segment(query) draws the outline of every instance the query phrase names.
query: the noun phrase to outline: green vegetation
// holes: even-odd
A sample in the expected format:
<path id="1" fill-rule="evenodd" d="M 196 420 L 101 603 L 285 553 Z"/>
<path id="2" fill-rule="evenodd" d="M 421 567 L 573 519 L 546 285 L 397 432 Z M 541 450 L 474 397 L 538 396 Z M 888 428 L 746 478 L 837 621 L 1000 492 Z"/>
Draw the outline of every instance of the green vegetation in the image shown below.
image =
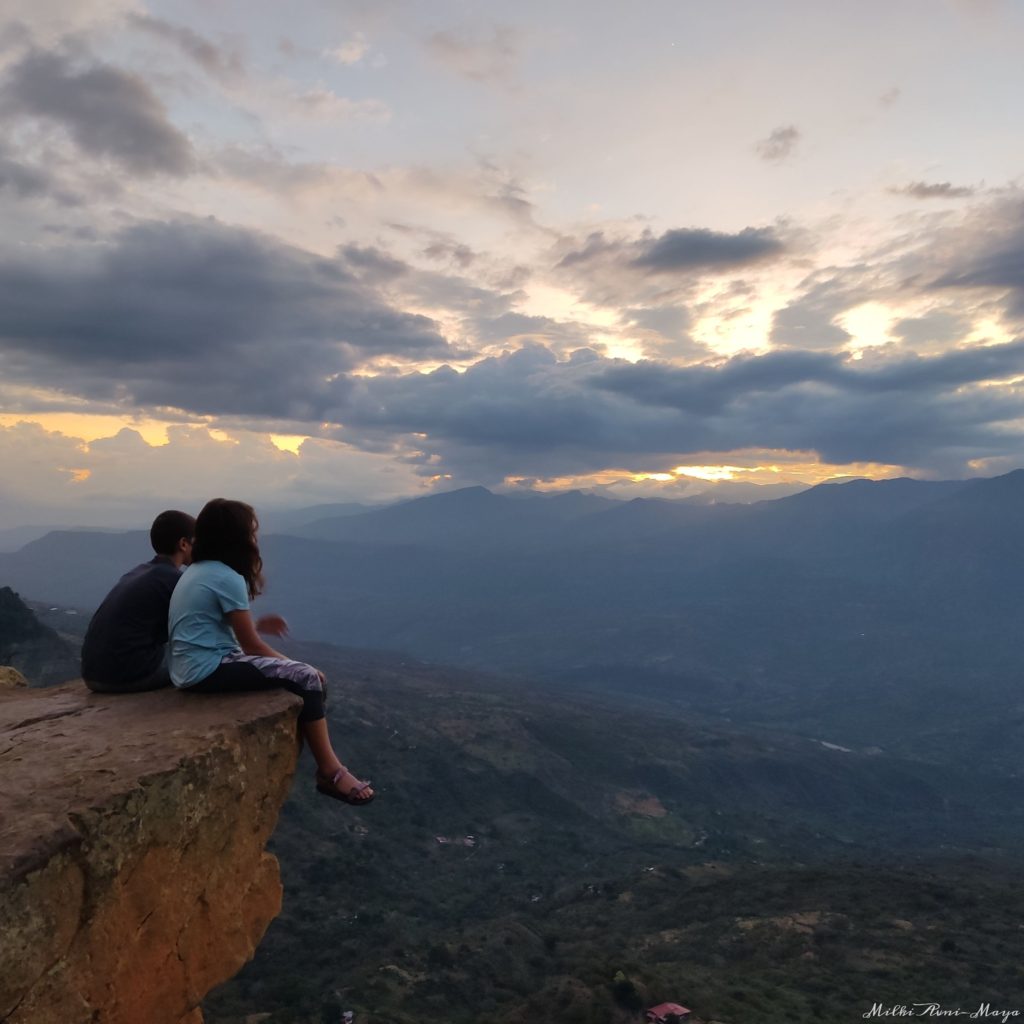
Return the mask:
<path id="1" fill-rule="evenodd" d="M 339 748 L 354 769 L 371 775 L 381 794 L 375 805 L 359 812 L 316 796 L 305 761 L 274 840 L 285 884 L 284 908 L 251 964 L 206 1002 L 209 1024 L 241 1024 L 250 1013 L 269 1013 L 266 1024 L 333 1024 L 350 1008 L 360 1024 L 574 1022 L 597 1024 L 641 1020 L 640 1008 L 664 1000 L 680 1001 L 705 1020 L 764 1024 L 856 1020 L 873 1004 L 936 1000 L 974 1009 L 981 1000 L 1012 1008 L 1024 988 L 1019 959 L 1021 813 L 993 780 L 921 762 L 830 750 L 806 740 L 695 723 L 675 715 L 553 698 L 494 679 L 324 648 L 303 653 L 331 670 L 331 720 Z"/>

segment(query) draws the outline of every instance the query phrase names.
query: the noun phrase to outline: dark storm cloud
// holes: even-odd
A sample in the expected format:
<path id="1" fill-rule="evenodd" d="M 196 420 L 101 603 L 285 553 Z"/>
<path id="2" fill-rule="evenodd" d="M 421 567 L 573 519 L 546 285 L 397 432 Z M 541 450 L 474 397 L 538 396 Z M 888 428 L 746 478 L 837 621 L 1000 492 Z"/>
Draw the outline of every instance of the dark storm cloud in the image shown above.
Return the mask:
<path id="1" fill-rule="evenodd" d="M 428 435 L 417 440 L 445 466 L 453 459 L 464 464 L 470 453 L 485 477 L 497 479 L 527 464 L 542 467 L 569 462 L 595 469 L 624 442 L 636 437 L 638 423 L 646 414 L 613 396 L 593 392 L 585 385 L 588 374 L 603 362 L 597 354 L 584 350 L 561 362 L 546 346 L 531 344 L 499 357 L 482 360 L 461 374 L 445 366 L 433 373 L 365 379 L 355 382 L 348 397 L 343 438 L 361 444 L 364 437 L 419 433 Z M 658 410 L 650 414 L 655 421 L 665 415 Z M 615 415 L 612 410 L 621 405 L 624 415 Z"/>
<path id="2" fill-rule="evenodd" d="M 903 195 L 918 199 L 931 199 L 966 198 L 974 195 L 976 190 L 972 187 L 962 186 L 955 186 L 949 182 L 931 183 L 916 181 L 900 187 L 893 187 L 887 190 L 892 194 Z"/>
<path id="3" fill-rule="evenodd" d="M 787 250 L 786 244 L 773 228 L 748 227 L 733 235 L 702 228 L 671 229 L 658 236 L 648 233 L 632 240 L 610 238 L 601 231 L 591 233 L 582 243 L 563 240 L 556 268 L 593 282 L 596 275 L 608 275 L 608 289 L 616 291 L 616 283 L 628 291 L 630 274 L 634 280 L 645 277 L 666 278 L 670 275 L 689 277 L 732 270 L 783 256 Z"/>
<path id="4" fill-rule="evenodd" d="M 1024 410 L 1024 395 L 1014 390 L 971 389 L 972 384 L 1019 374 L 1024 368 L 1024 341 L 1012 344 L 955 351 L 939 357 L 857 362 L 829 353 L 784 352 L 732 360 L 720 367 L 703 366 L 678 370 L 642 364 L 608 370 L 599 385 L 649 405 L 676 410 L 709 451 L 748 446 L 813 450 L 832 463 L 862 461 L 963 470 L 968 459 L 983 453 L 1020 449 L 1021 435 L 1003 430 L 1003 421 L 1016 419 Z"/>
<path id="5" fill-rule="evenodd" d="M 320 420 L 345 388 L 343 374 L 366 357 L 386 354 L 401 357 L 444 354 L 448 347 L 429 319 L 396 311 L 337 260 L 319 257 L 258 234 L 208 221 L 172 223 L 150 222 L 127 229 L 108 243 L 51 250 L 44 254 L 0 256 L 0 365 L 6 380 L 62 389 L 92 399 L 136 405 L 172 406 L 197 412 Z"/>
<path id="6" fill-rule="evenodd" d="M 651 243 L 643 254 L 633 259 L 632 265 L 656 273 L 702 268 L 717 269 L 743 266 L 782 254 L 786 247 L 771 228 L 756 228 L 747 227 L 735 235 L 702 229 L 678 229 L 668 231 Z"/>
<path id="7" fill-rule="evenodd" d="M 224 80 L 240 77 L 244 70 L 240 55 L 232 50 L 218 46 L 192 29 L 150 15 L 131 12 L 127 17 L 131 26 L 175 47 L 212 76 Z"/>
<path id="8" fill-rule="evenodd" d="M 878 396 L 895 393 L 927 393 L 1010 376 L 1024 371 L 1024 340 L 1001 345 L 969 347 L 929 358 L 913 357 L 873 362 L 869 360 L 853 361 L 838 354 L 786 351 L 750 357 L 737 357 L 722 365 L 707 364 L 677 369 L 650 363 L 629 364 L 610 369 L 598 384 L 618 393 L 627 394 L 642 402 L 707 414 L 719 413 L 738 397 L 779 392 L 792 387 L 823 386 L 838 393 Z"/>
<path id="9" fill-rule="evenodd" d="M 940 357 L 853 360 L 829 353 L 783 352 L 679 368 L 657 362 L 625 363 L 582 349 L 562 361 L 540 344 L 481 362 L 461 374 L 444 367 L 435 373 L 359 379 L 348 394 L 341 437 L 351 442 L 415 433 L 427 473 L 452 472 L 458 479 L 499 480 L 504 476 L 555 476 L 617 466 L 649 465 L 690 453 L 757 447 L 817 451 L 828 462 L 879 462 L 953 472 L 964 470 L 968 459 L 1019 451 L 1024 437 L 1008 423 L 1024 415 L 1024 395 L 1017 389 L 976 388 L 971 385 L 1024 372 L 1024 342 L 956 351 Z"/>
<path id="10" fill-rule="evenodd" d="M 771 132 L 769 136 L 755 144 L 755 150 L 760 158 L 769 162 L 780 162 L 792 155 L 801 137 L 799 129 L 793 125 L 779 126 Z"/>
<path id="11" fill-rule="evenodd" d="M 169 121 L 165 107 L 141 77 L 103 63 L 79 68 L 68 56 L 33 49 L 9 70 L 0 87 L 0 112 L 53 122 L 65 128 L 81 150 L 94 156 L 111 158 L 138 175 L 185 175 L 192 169 L 194 160 L 190 140 Z"/>

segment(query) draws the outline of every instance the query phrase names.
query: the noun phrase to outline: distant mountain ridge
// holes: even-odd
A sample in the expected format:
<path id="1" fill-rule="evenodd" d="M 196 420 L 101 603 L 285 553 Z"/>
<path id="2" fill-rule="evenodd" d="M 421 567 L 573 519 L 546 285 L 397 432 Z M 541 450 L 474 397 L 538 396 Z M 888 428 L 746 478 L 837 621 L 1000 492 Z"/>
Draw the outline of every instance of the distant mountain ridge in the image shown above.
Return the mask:
<path id="1" fill-rule="evenodd" d="M 1024 771 L 1019 635 L 1024 624 L 1024 550 L 1017 537 L 1024 514 L 1024 470 L 1000 477 L 967 481 L 863 480 L 827 484 L 781 499 L 748 505 L 704 505 L 643 499 L 620 503 L 581 494 L 511 497 L 474 487 L 307 525 L 314 537 L 267 533 L 261 540 L 268 584 L 263 604 L 287 615 L 297 636 L 354 646 L 407 651 L 420 657 L 544 678 L 552 685 L 597 688 L 627 696 L 674 701 L 739 720 L 787 725 L 842 744 L 931 744 L 948 756 L 979 756 Z M 104 535 L 53 533 L 0 560 L 0 578 L 33 597 L 90 609 L 123 571 L 148 556 L 145 534 Z"/>
<path id="2" fill-rule="evenodd" d="M 470 487 L 414 499 L 362 514 L 330 517 L 314 521 L 291 532 L 295 536 L 324 540 L 392 544 L 421 544 L 458 547 L 471 543 L 483 546 L 497 546 L 511 542 L 536 541 L 553 533 L 566 524 L 615 506 L 618 502 L 577 491 L 564 492 L 556 495 L 510 496 L 498 495 L 482 487 Z"/>

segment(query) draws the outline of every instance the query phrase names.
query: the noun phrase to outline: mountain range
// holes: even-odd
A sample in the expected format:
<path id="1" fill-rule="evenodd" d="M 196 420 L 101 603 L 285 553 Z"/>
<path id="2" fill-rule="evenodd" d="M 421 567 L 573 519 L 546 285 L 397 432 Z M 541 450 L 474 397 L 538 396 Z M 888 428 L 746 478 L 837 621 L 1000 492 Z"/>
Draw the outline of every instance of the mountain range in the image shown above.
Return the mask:
<path id="1" fill-rule="evenodd" d="M 1003 476 L 965 481 L 863 480 L 823 485 L 777 500 L 740 506 L 640 499 L 622 503 L 580 492 L 512 497 L 473 487 L 373 510 L 308 510 L 296 515 L 290 533 L 265 532 L 261 539 L 268 584 L 262 605 L 285 614 L 297 636 L 353 646 L 407 651 L 417 657 L 537 678 L 554 689 L 599 691 L 629 702 L 655 701 L 756 725 L 788 728 L 843 745 L 899 750 L 939 758 L 977 758 L 1011 773 L 1023 768 L 1024 701 L 1018 688 L 1024 556 L 1018 536 L 1024 510 L 1024 470 Z M 94 607 L 120 572 L 148 556 L 145 533 L 107 534 L 56 531 L 0 558 L 0 578 L 31 597 L 87 609 Z"/>

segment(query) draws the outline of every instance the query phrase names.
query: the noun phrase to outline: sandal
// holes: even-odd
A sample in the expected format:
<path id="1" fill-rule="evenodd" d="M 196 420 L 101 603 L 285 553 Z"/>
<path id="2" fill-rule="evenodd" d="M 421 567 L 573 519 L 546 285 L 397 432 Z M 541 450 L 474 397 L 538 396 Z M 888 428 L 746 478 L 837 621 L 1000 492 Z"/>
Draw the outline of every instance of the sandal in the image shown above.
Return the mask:
<path id="1" fill-rule="evenodd" d="M 317 770 L 316 777 L 316 787 L 319 792 L 354 806 L 361 806 L 371 803 L 376 794 L 363 798 L 359 798 L 361 794 L 371 786 L 371 781 L 362 782 L 344 792 L 339 786 L 339 782 L 347 775 L 353 779 L 356 777 L 343 765 L 333 777 L 325 775 Z"/>

